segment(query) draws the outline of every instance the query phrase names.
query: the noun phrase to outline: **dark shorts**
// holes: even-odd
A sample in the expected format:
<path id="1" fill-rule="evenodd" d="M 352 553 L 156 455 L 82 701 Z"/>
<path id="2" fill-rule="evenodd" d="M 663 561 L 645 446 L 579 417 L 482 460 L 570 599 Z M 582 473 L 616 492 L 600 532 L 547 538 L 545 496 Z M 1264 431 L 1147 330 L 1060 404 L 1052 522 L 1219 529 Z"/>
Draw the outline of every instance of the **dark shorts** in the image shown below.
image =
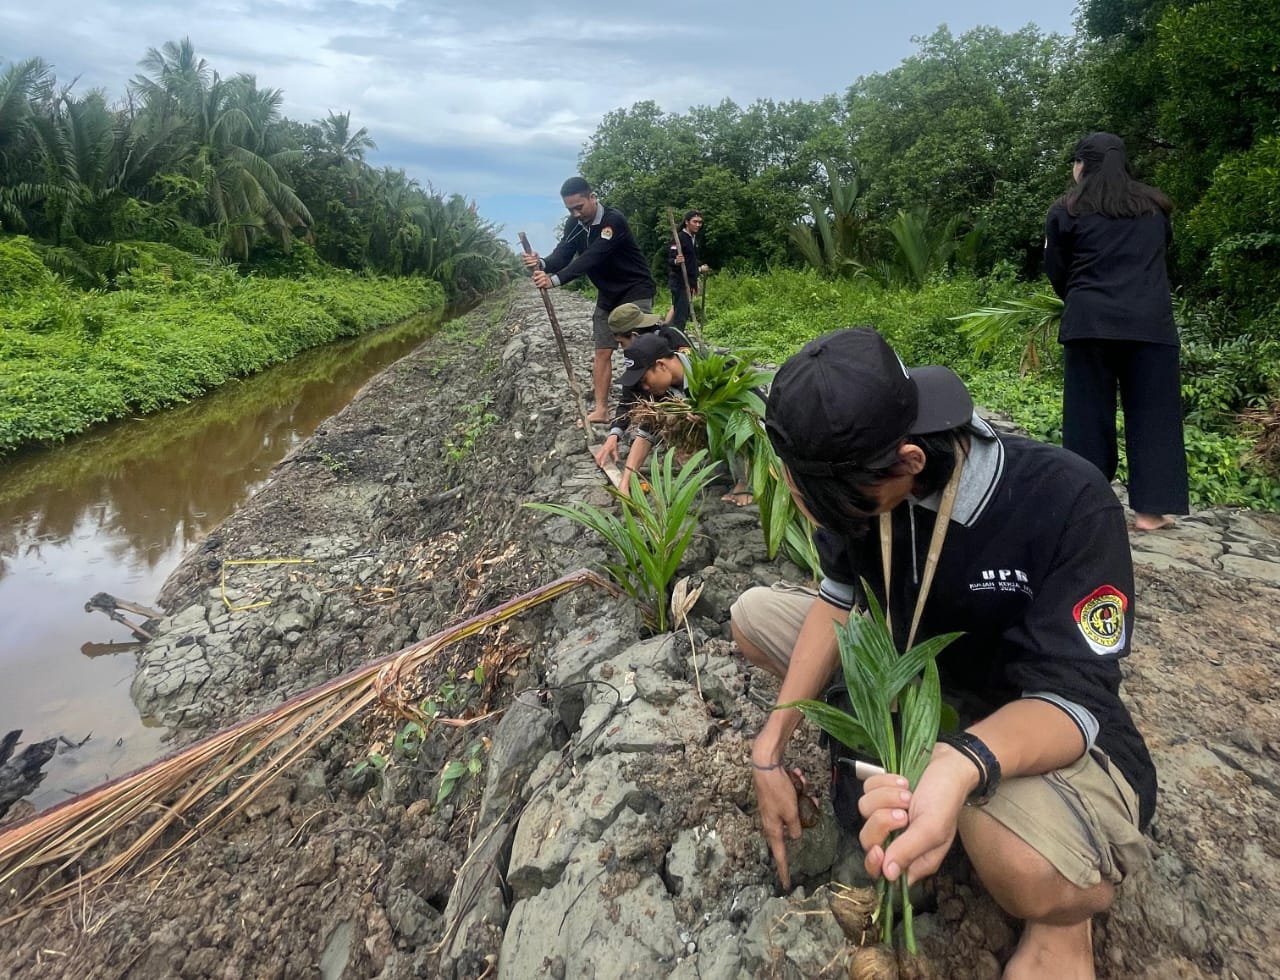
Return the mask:
<path id="1" fill-rule="evenodd" d="M 612 310 L 598 305 L 594 308 L 592 320 L 594 348 L 598 350 L 602 349 L 613 350 L 617 345 L 617 339 L 608 325 L 608 319 Z M 651 313 L 653 306 L 653 297 L 629 300 L 646 313 Z"/>

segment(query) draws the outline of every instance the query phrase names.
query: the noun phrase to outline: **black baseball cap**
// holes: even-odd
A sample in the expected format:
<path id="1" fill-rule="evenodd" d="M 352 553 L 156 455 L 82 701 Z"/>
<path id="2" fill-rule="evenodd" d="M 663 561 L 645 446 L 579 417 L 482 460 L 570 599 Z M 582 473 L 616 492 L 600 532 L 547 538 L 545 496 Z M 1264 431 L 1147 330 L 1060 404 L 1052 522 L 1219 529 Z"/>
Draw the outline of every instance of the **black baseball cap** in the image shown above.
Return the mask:
<path id="1" fill-rule="evenodd" d="M 1122 161 L 1127 160 L 1125 146 L 1121 138 L 1113 134 L 1105 132 L 1094 132 L 1083 137 L 1077 144 L 1073 152 L 1073 159 L 1094 163 L 1102 162 L 1107 153 L 1117 152 Z"/>
<path id="2" fill-rule="evenodd" d="M 828 334 L 812 341 L 784 363 L 775 375 L 767 405 L 765 425 L 774 449 L 787 467 L 798 474 L 831 475 L 851 470 L 884 468 L 896 459 L 898 446 L 906 435 L 946 431 L 969 422 L 975 406 L 962 380 L 950 369 L 938 365 L 907 369 L 886 341 L 872 327 L 855 327 Z"/>
<path id="3" fill-rule="evenodd" d="M 623 387 L 635 387 L 646 373 L 659 359 L 672 356 L 673 352 L 666 339 L 657 333 L 640 335 L 624 352 L 624 363 L 625 369 L 620 382 Z"/>

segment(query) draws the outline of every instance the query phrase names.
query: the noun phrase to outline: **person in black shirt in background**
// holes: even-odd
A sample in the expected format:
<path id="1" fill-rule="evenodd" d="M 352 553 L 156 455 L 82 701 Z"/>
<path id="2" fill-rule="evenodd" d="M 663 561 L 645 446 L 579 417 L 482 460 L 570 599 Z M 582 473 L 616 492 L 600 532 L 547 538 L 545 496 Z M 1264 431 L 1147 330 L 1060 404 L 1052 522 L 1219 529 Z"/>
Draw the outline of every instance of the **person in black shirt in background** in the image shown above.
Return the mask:
<path id="1" fill-rule="evenodd" d="M 679 247 L 673 242 L 669 247 L 667 259 L 668 285 L 673 301 L 673 307 L 668 311 L 666 322 L 681 330 L 691 317 L 691 298 L 698 295 L 700 265 L 698 261 L 696 237 L 703 224 L 703 215 L 696 209 L 685 212 L 683 224 L 678 231 Z M 684 278 L 686 274 L 688 279 L 688 291 L 686 292 Z"/>
<path id="2" fill-rule="evenodd" d="M 593 314 L 594 355 L 592 373 L 594 407 L 588 418 L 589 422 L 603 424 L 609 422 L 608 395 L 612 373 L 612 353 L 616 344 L 607 322 L 612 309 L 625 302 L 632 302 L 647 312 L 651 310 L 656 289 L 648 264 L 636 242 L 625 217 L 618 210 L 602 205 L 584 177 L 576 176 L 564 181 L 560 193 L 570 215 L 565 224 L 561 241 L 546 259 L 533 252 L 522 256 L 525 265 L 531 269 L 534 285 L 540 289 L 557 287 L 585 275 L 597 289 L 597 304 Z"/>
<path id="3" fill-rule="evenodd" d="M 1179 340 L 1174 322 L 1165 255 L 1172 238 L 1169 197 L 1131 177 L 1122 140 L 1110 133 L 1092 133 L 1075 147 L 1073 170 L 1076 186 L 1052 205 L 1046 220 L 1045 271 L 1065 305 L 1059 336 L 1064 349 L 1063 445 L 1096 465 L 1110 481 L 1117 471 L 1116 394 L 1118 388 L 1124 413 L 1129 496 L 1137 530 L 1150 532 L 1176 523 L 1171 515 L 1188 514 L 1188 478 L 1183 435 L 1179 369 Z"/>
<path id="4" fill-rule="evenodd" d="M 855 327 L 812 340 L 777 371 L 767 404 L 765 426 L 797 505 L 820 527 L 815 535 L 824 575 L 820 590 L 752 588 L 735 602 L 730 620 L 736 645 L 751 663 L 783 679 L 777 703 L 820 697 L 840 665 L 834 625 L 855 616 L 864 582 L 889 614 L 900 650 L 918 609 L 918 641 L 956 630 L 964 633 L 937 658 L 945 697 L 959 709 L 966 731 L 942 735 L 914 791 L 894 773 L 868 777 L 857 804 L 866 869 L 872 876 L 917 881 L 936 872 L 957 834 L 981 882 L 1007 913 L 1027 923 L 1004 977 L 1093 977 L 1090 918 L 1111 906 L 1118 883 L 1149 859 L 1142 832 L 1155 808 L 1156 775 L 1145 745 L 1119 695 L 1121 658 L 1129 652 L 1134 612 L 1133 574 L 1122 507 L 1096 468 L 1061 448 L 995 433 L 978 415 L 963 382 L 946 367 L 906 368 L 875 330 Z M 793 709 L 772 711 L 752 745 L 751 762 L 762 827 L 785 887 L 790 886 L 785 839 L 801 836 L 797 795 L 783 757 L 801 715 Z M 923 601 L 931 554 L 937 554 L 935 575 Z M 832 791 L 850 778 L 837 766 Z"/>

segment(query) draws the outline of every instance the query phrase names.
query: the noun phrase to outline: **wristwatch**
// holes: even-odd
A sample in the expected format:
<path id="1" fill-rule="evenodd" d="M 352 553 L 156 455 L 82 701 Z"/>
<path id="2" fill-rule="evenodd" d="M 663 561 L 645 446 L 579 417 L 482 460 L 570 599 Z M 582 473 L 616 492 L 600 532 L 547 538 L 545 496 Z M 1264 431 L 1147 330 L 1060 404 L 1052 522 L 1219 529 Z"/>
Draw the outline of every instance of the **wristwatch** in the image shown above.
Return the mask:
<path id="1" fill-rule="evenodd" d="M 1001 767 L 999 761 L 984 742 L 969 731 L 941 732 L 938 737 L 939 742 L 951 746 L 971 761 L 979 771 L 980 777 L 979 784 L 966 800 L 966 805 L 981 806 L 990 801 L 997 791 L 1001 778 Z"/>

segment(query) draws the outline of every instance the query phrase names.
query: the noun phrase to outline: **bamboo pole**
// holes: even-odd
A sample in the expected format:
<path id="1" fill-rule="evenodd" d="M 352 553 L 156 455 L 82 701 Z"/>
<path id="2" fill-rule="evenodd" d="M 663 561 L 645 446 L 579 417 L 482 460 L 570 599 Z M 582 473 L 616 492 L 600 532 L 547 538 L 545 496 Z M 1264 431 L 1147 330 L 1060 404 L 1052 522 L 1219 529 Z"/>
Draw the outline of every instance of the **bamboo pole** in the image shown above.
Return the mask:
<path id="1" fill-rule="evenodd" d="M 570 388 L 573 394 L 581 421 L 586 446 L 589 453 L 593 453 L 591 423 L 589 422 L 582 393 L 573 369 L 562 331 L 549 296 L 549 291 L 543 288 L 539 290 L 550 322 L 560 357 L 565 368 Z M 525 232 L 521 231 L 518 236 L 525 254 L 532 254 L 532 249 Z"/>

